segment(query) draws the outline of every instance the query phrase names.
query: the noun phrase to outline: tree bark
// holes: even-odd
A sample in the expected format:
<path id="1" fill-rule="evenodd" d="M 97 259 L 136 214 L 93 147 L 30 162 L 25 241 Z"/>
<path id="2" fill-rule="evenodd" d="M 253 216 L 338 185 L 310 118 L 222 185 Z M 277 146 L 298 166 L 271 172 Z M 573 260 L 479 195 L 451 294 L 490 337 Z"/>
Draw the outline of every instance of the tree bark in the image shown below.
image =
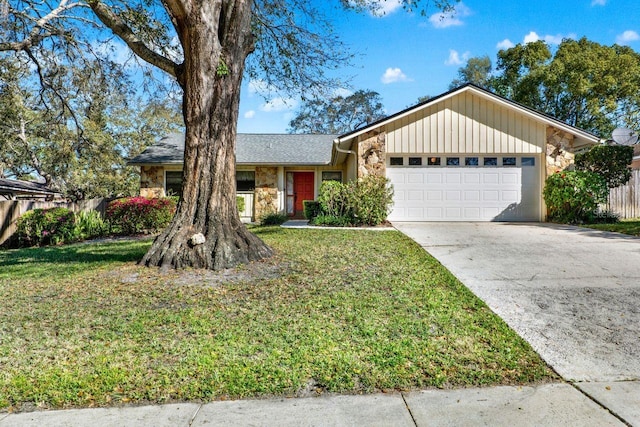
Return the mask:
<path id="1" fill-rule="evenodd" d="M 251 0 L 191 0 L 175 1 L 164 2 L 171 14 L 184 50 L 184 66 L 177 77 L 184 90 L 183 112 L 186 128 L 183 179 L 183 193 L 173 220 L 166 230 L 156 239 L 140 264 L 168 268 L 181 268 L 188 267 L 218 270 L 261 259 L 272 255 L 271 249 L 255 235 L 249 232 L 240 219 L 236 203 L 235 172 L 235 145 L 241 81 L 246 57 L 253 50 L 253 36 L 251 32 Z M 204 244 L 191 237 L 199 233 L 205 236 Z"/>

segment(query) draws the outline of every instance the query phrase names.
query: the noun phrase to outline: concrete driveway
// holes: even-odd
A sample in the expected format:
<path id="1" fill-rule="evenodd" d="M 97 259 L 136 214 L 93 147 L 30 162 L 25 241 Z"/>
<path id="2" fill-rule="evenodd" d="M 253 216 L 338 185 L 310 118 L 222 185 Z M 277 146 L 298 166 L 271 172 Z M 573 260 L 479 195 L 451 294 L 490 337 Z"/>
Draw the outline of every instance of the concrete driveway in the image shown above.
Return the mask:
<path id="1" fill-rule="evenodd" d="M 568 226 L 534 223 L 394 223 L 395 227 L 413 239 L 444 265 L 520 335 L 566 380 L 570 381 L 631 424 L 640 426 L 640 238 Z"/>

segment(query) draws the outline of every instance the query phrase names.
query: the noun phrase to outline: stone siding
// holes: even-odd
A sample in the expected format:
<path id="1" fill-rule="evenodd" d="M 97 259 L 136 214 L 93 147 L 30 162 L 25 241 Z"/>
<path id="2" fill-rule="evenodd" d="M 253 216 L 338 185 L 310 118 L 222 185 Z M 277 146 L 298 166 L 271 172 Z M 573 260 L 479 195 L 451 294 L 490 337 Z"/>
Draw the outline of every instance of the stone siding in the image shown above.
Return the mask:
<path id="1" fill-rule="evenodd" d="M 384 132 L 378 133 L 370 132 L 363 137 L 365 138 L 358 143 L 358 178 L 359 178 L 369 175 L 386 176 L 386 140 Z"/>
<path id="2" fill-rule="evenodd" d="M 165 196 L 164 185 L 164 167 L 160 166 L 141 166 L 140 183 L 140 195 L 144 197 L 149 197 L 153 198 Z"/>
<path id="3" fill-rule="evenodd" d="M 552 127 L 547 127 L 546 156 L 546 172 L 548 176 L 558 171 L 569 169 L 573 167 L 575 156 L 573 142 L 575 136 Z"/>
<path id="4" fill-rule="evenodd" d="M 278 212 L 278 197 L 277 174 L 277 167 L 256 167 L 255 174 L 255 197 L 254 202 L 255 210 L 254 215 L 256 219 L 262 218 L 262 216 Z"/>

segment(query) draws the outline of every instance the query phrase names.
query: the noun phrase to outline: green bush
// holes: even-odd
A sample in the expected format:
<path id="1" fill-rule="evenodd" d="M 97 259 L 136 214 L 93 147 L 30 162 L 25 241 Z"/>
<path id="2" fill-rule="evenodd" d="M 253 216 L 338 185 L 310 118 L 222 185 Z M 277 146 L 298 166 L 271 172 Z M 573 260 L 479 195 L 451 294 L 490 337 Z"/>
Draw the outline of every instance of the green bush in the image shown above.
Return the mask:
<path id="1" fill-rule="evenodd" d="M 304 200 L 303 203 L 304 210 L 304 214 L 305 218 L 311 221 L 321 213 L 321 209 L 319 201 L 309 200 Z"/>
<path id="2" fill-rule="evenodd" d="M 99 212 L 95 211 L 81 211 L 76 216 L 76 224 L 78 231 L 81 240 L 89 239 L 103 236 L 109 233 L 109 224 L 104 220 Z"/>
<path id="3" fill-rule="evenodd" d="M 338 218 L 349 218 L 348 225 L 378 225 L 385 221 L 392 203 L 393 191 L 387 178 L 378 176 L 369 175 L 358 180 L 344 184 L 334 181 L 323 182 L 319 190 L 318 202 L 320 206 L 319 216 L 324 216 Z"/>
<path id="4" fill-rule="evenodd" d="M 313 225 L 322 226 L 348 227 L 353 225 L 351 221 L 351 217 L 347 216 L 337 216 L 320 214 L 311 221 Z"/>
<path id="5" fill-rule="evenodd" d="M 17 222 L 17 229 L 15 238 L 19 247 L 25 247 L 51 245 L 56 245 L 64 243 L 70 243 L 81 239 L 76 224 L 75 216 L 74 212 L 66 208 L 58 207 L 57 208 L 41 209 L 35 209 L 28 212 L 21 216 Z"/>
<path id="6" fill-rule="evenodd" d="M 575 160 L 576 169 L 593 172 L 603 177 L 608 187 L 613 188 L 626 184 L 631 179 L 631 170 L 629 166 L 633 160 L 633 156 L 634 150 L 633 146 L 607 145 L 596 145 L 586 152 L 576 155 Z"/>
<path id="7" fill-rule="evenodd" d="M 176 204 L 174 199 L 170 198 L 147 198 L 140 196 L 135 197 L 123 198 L 110 202 L 106 211 L 106 218 L 110 225 L 110 229 L 113 234 L 132 235 L 143 233 L 154 233 L 160 231 L 168 225 L 175 214 Z"/>
<path id="8" fill-rule="evenodd" d="M 342 216 L 349 215 L 348 209 L 349 209 L 348 195 L 346 186 L 340 182 L 331 180 L 332 181 L 324 181 L 321 185 L 319 189 L 318 201 L 322 214 L 339 217 Z"/>
<path id="9" fill-rule="evenodd" d="M 289 219 L 287 215 L 276 213 L 272 213 L 264 215 L 260 219 L 260 224 L 264 226 L 281 225 Z"/>
<path id="10" fill-rule="evenodd" d="M 236 201 L 239 214 L 240 213 L 244 212 L 245 208 L 245 201 L 244 197 L 240 196 L 236 196 Z"/>
<path id="11" fill-rule="evenodd" d="M 369 175 L 357 181 L 352 181 L 346 185 L 349 204 L 349 211 L 352 216 L 352 223 L 359 225 L 378 225 L 385 221 L 393 201 L 393 191 L 386 177 L 380 176 Z"/>
<path id="12" fill-rule="evenodd" d="M 555 173 L 547 178 L 543 194 L 548 210 L 549 220 L 562 223 L 582 223 L 592 221 L 597 213 L 599 204 L 606 202 L 608 195 L 608 188 L 605 180 L 598 174 L 586 171 L 565 171 Z"/>

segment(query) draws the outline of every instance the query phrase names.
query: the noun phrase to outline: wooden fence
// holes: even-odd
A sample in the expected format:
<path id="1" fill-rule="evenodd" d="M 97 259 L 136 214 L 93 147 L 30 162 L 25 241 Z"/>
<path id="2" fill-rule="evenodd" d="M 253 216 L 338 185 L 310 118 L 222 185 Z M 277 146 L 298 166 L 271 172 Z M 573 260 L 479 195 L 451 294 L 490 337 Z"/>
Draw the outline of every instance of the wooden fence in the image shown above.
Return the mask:
<path id="1" fill-rule="evenodd" d="M 630 180 L 627 184 L 610 190 L 609 205 L 609 210 L 617 214 L 622 218 L 640 218 L 640 169 L 634 169 Z"/>
<path id="2" fill-rule="evenodd" d="M 43 209 L 55 207 L 63 207 L 77 212 L 82 211 L 98 211 L 104 216 L 106 206 L 108 199 L 101 198 L 99 199 L 93 199 L 76 203 L 57 202 L 13 200 L 7 201 L 0 201 L 0 246 L 16 231 L 16 223 L 19 217 L 30 210 L 37 209 Z"/>

